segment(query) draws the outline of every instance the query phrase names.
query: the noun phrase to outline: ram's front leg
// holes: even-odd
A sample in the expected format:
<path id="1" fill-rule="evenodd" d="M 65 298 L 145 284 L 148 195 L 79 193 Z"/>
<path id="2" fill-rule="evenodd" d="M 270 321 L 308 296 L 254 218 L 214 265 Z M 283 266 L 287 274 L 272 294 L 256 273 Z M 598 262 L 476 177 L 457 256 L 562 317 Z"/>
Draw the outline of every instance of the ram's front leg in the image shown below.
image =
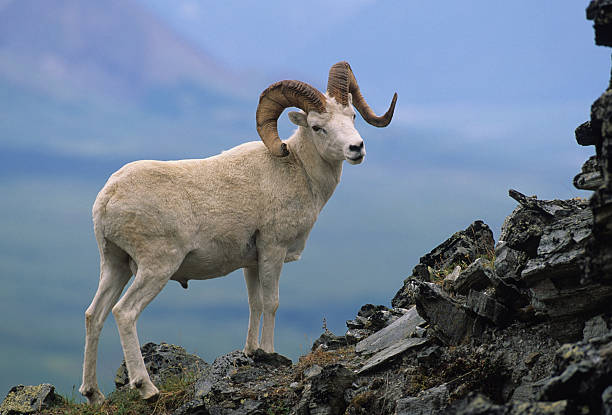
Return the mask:
<path id="1" fill-rule="evenodd" d="M 260 347 L 266 352 L 270 353 L 274 352 L 274 336 L 275 316 L 279 303 L 279 280 L 282 267 L 286 254 L 286 248 L 274 247 L 267 247 L 263 249 L 258 249 L 259 265 L 258 263 L 260 281 L 263 300 L 263 321 L 261 341 Z"/>

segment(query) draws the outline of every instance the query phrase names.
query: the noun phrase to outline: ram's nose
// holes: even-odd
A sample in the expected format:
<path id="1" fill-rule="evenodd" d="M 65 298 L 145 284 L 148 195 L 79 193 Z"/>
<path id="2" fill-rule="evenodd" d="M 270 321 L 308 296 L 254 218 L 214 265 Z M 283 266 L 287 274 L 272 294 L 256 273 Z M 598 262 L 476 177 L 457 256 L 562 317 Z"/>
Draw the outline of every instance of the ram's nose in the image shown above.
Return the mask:
<path id="1" fill-rule="evenodd" d="M 364 158 L 366 153 L 363 140 L 361 140 L 357 143 L 351 144 L 348 147 L 348 151 L 346 157 L 347 161 L 352 164 L 358 164 L 362 162 Z"/>

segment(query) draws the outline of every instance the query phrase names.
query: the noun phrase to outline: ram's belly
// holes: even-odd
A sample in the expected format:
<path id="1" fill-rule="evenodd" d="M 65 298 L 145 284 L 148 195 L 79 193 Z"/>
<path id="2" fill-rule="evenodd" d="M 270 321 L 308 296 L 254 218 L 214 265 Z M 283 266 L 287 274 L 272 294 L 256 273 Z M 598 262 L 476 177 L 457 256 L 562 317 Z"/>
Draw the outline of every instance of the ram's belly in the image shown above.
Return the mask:
<path id="1" fill-rule="evenodd" d="M 171 278 L 180 282 L 195 279 L 201 280 L 215 278 L 224 276 L 237 269 L 255 265 L 257 262 L 257 253 L 254 243 L 249 243 L 232 246 L 226 244 L 210 243 L 207 246 L 195 249 L 188 253 L 177 271 Z"/>

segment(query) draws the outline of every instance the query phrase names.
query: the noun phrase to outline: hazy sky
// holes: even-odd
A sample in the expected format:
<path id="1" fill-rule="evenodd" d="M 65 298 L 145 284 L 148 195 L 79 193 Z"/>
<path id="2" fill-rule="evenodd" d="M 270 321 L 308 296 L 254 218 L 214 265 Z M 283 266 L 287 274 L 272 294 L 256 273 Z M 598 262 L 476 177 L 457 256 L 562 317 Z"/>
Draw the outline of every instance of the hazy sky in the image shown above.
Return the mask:
<path id="1" fill-rule="evenodd" d="M 589 118 L 590 106 L 609 84 L 610 50 L 594 46 L 592 24 L 585 19 L 586 1 L 436 1 L 331 1 L 291 2 L 147 0 L 97 2 L 0 0 L 0 195 L 0 359 L 0 394 L 14 384 L 55 383 L 64 394 L 79 385 L 84 331 L 83 314 L 97 287 L 98 255 L 91 228 L 91 205 L 109 175 L 130 160 L 149 158 L 166 159 L 204 157 L 256 137 L 254 115 L 258 93 L 279 79 L 300 79 L 324 91 L 329 67 L 339 60 L 349 60 L 368 103 L 379 113 L 386 109 L 394 91 L 400 96 L 392 125 L 379 130 L 358 120 L 357 126 L 365 140 L 368 155 L 362 165 L 345 167 L 340 185 L 313 230 L 302 259 L 283 268 L 276 350 L 293 358 L 306 351 L 319 334 L 323 316 L 339 335 L 364 302 L 387 304 L 420 258 L 454 232 L 481 218 L 492 227 L 497 239 L 502 221 L 516 205 L 507 195 L 508 188 L 550 199 L 589 195 L 573 188 L 571 180 L 594 149 L 578 147 L 572 134 L 576 126 Z M 243 277 L 237 272 L 228 278 L 192 283 L 187 291 L 172 283 L 144 312 L 139 322 L 140 341 L 175 342 L 211 361 L 217 355 L 243 347 L 248 311 Z M 104 392 L 111 392 L 113 374 L 121 360 L 121 348 L 111 316 L 100 345 L 100 378 Z M 294 128 L 281 116 L 281 136 L 286 137 Z"/>

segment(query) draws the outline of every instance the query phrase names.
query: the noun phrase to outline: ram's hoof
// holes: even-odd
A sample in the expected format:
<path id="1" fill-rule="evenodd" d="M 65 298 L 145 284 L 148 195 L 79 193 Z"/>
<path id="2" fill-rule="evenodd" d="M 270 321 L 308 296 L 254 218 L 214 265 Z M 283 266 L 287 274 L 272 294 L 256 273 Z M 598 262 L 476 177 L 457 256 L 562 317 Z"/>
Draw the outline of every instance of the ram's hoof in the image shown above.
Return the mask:
<path id="1" fill-rule="evenodd" d="M 96 388 L 87 388 L 83 386 L 79 387 L 79 392 L 85 397 L 90 405 L 101 405 L 105 400 L 105 396 Z"/>
<path id="2" fill-rule="evenodd" d="M 142 399 L 147 400 L 145 401 L 153 402 L 157 400 L 159 395 L 159 391 L 155 385 L 151 381 L 147 379 L 148 380 L 138 380 L 133 382 L 133 387 L 137 389 Z"/>

